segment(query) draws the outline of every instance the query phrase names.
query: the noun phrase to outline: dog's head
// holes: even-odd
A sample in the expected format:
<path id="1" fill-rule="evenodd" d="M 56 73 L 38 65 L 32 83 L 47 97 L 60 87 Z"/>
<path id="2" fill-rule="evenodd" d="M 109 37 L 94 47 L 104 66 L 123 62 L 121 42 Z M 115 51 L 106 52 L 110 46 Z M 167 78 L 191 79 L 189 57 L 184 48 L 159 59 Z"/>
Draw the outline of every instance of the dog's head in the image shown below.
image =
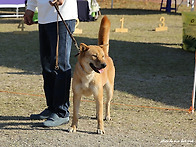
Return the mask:
<path id="1" fill-rule="evenodd" d="M 93 71 L 97 72 L 98 73 L 102 73 L 104 68 L 106 67 L 105 56 L 105 55 L 101 46 L 97 46 L 91 45 L 87 46 L 86 44 L 82 43 L 80 45 L 80 52 L 78 60 L 80 64 L 85 71 L 89 73 Z"/>

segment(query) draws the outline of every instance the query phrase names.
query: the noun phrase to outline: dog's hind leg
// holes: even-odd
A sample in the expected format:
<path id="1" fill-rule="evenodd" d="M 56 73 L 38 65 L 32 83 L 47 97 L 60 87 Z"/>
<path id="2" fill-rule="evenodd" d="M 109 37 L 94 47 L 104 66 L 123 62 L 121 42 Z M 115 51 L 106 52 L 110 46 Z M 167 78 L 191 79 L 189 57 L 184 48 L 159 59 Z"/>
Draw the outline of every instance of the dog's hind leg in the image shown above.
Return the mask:
<path id="1" fill-rule="evenodd" d="M 113 95 L 114 88 L 113 84 L 107 83 L 105 86 L 105 88 L 107 96 L 106 105 L 105 120 L 107 121 L 111 120 L 110 113 L 110 106 Z"/>
<path id="2" fill-rule="evenodd" d="M 78 94 L 74 94 L 73 99 L 73 115 L 72 124 L 70 128 L 69 127 L 69 132 L 76 132 L 77 127 L 78 123 L 78 118 L 79 108 L 80 106 L 81 96 L 77 95 Z"/>

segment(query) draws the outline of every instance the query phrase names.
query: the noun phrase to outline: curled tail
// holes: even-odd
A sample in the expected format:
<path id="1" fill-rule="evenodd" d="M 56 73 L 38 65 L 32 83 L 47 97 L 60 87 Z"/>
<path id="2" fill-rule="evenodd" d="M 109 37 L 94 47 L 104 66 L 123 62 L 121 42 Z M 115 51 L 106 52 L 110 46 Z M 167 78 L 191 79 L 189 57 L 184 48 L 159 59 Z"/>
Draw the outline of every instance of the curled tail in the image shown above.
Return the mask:
<path id="1" fill-rule="evenodd" d="M 110 21 L 107 16 L 104 16 L 102 19 L 100 26 L 98 40 L 98 45 L 103 46 L 103 50 L 106 56 L 108 56 L 109 48 L 109 40 L 110 28 L 111 24 Z"/>

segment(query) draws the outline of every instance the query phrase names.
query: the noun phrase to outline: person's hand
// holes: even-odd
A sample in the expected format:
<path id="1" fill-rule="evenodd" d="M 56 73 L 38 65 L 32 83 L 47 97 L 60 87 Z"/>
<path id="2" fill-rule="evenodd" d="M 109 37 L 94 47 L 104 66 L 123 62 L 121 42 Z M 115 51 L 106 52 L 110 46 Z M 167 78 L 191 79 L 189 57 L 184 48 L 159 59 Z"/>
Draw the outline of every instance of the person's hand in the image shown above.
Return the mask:
<path id="1" fill-rule="evenodd" d="M 51 1 L 49 1 L 50 5 L 52 5 L 53 6 L 56 2 L 58 5 L 62 5 L 64 1 L 65 0 L 53 0 L 53 2 Z"/>
<path id="2" fill-rule="evenodd" d="M 32 25 L 34 23 L 33 20 L 34 12 L 30 10 L 26 10 L 24 16 L 24 23 L 28 25 Z"/>

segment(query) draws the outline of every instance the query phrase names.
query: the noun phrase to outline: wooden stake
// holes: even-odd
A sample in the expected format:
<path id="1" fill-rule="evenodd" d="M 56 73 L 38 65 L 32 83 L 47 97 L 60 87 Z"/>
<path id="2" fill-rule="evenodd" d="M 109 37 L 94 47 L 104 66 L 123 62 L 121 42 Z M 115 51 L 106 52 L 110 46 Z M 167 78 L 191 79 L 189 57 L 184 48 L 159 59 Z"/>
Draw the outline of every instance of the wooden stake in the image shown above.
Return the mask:
<path id="1" fill-rule="evenodd" d="M 160 26 L 156 28 L 155 31 L 167 31 L 168 29 L 169 28 L 165 26 L 165 19 L 166 18 L 162 17 L 160 18 L 161 24 L 158 25 Z"/>
<path id="2" fill-rule="evenodd" d="M 121 23 L 121 28 L 117 28 L 116 27 L 115 32 L 128 32 L 128 29 L 126 28 L 124 28 L 124 17 L 120 19 Z"/>
<path id="3" fill-rule="evenodd" d="M 24 28 L 24 20 L 21 20 L 18 26 L 18 29 L 21 29 L 21 31 L 15 31 L 12 33 L 17 34 L 28 34 L 30 32 L 24 31 L 25 26 Z"/>

